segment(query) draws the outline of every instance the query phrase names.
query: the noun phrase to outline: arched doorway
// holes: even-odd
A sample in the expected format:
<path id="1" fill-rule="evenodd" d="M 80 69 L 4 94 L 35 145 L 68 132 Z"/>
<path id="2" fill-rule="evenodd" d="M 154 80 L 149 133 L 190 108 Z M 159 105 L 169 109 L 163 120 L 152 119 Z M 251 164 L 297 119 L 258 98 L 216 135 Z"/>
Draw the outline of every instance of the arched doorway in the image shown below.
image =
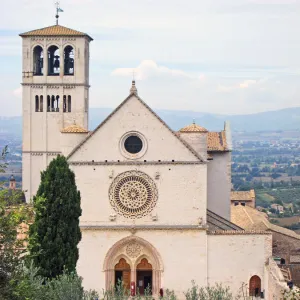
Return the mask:
<path id="1" fill-rule="evenodd" d="M 255 275 L 256 276 L 252 276 L 249 283 L 249 296 L 260 296 L 261 294 L 261 280 L 259 276 Z"/>
<path id="2" fill-rule="evenodd" d="M 103 270 L 105 273 L 105 286 L 107 290 L 111 289 L 114 285 L 116 281 L 116 276 L 121 273 L 116 274 L 116 265 L 119 272 L 119 267 L 120 259 L 123 258 L 130 267 L 131 272 L 130 277 L 130 281 L 135 283 L 135 286 L 138 287 L 138 283 L 137 275 L 143 275 L 140 271 L 150 271 L 151 278 L 146 278 L 146 287 L 151 279 L 150 285 L 153 295 L 158 295 L 161 287 L 161 281 L 163 270 L 163 263 L 160 255 L 154 246 L 142 238 L 135 236 L 129 236 L 115 243 L 109 250 L 106 255 L 103 266 Z M 144 274 L 145 277 L 150 275 Z M 123 270 L 128 269 L 128 266 Z"/>
<path id="3" fill-rule="evenodd" d="M 144 295 L 146 292 L 152 294 L 152 266 L 148 261 L 146 258 L 143 258 L 136 268 L 137 290 L 139 290 L 140 295 Z"/>
<path id="4" fill-rule="evenodd" d="M 119 281 L 123 283 L 126 289 L 130 289 L 130 275 L 131 273 L 130 266 L 126 261 L 124 258 L 121 258 L 117 264 L 115 266 L 115 285 L 117 285 Z"/>

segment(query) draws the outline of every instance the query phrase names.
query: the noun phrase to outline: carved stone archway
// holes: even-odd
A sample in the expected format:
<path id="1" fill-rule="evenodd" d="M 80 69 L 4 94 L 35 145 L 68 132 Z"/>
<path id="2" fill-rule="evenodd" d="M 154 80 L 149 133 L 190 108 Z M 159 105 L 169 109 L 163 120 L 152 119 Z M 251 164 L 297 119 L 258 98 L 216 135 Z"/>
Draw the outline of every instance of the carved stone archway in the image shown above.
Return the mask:
<path id="1" fill-rule="evenodd" d="M 115 273 L 114 269 L 116 264 L 120 261 L 121 258 L 124 258 L 131 268 L 131 281 L 136 282 L 136 271 L 137 265 L 141 262 L 143 258 L 147 259 L 147 260 L 152 267 L 152 291 L 153 295 L 158 295 L 159 291 L 161 287 L 161 278 L 163 270 L 163 265 L 161 257 L 156 249 L 150 243 L 143 239 L 135 236 L 130 236 L 119 241 L 112 246 L 108 252 L 106 256 L 104 261 L 103 270 L 105 273 L 105 285 L 106 289 L 110 289 L 114 285 L 115 279 Z"/>

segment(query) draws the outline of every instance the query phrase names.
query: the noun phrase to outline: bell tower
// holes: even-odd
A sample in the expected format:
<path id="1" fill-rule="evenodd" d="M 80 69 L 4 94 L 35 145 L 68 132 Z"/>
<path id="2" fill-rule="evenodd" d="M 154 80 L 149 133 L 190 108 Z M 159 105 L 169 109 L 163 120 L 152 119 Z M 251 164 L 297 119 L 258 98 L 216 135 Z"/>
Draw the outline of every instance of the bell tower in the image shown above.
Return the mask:
<path id="1" fill-rule="evenodd" d="M 87 131 L 88 127 L 89 87 L 89 43 L 93 40 L 89 35 L 60 25 L 55 25 L 19 34 L 22 38 L 22 85 L 23 93 L 22 97 L 23 113 L 23 156 L 22 167 L 23 187 L 27 203 L 37 191 L 40 180 L 40 172 L 45 169 L 51 160 L 61 152 L 61 144 L 60 134 L 63 129 L 73 124 Z"/>

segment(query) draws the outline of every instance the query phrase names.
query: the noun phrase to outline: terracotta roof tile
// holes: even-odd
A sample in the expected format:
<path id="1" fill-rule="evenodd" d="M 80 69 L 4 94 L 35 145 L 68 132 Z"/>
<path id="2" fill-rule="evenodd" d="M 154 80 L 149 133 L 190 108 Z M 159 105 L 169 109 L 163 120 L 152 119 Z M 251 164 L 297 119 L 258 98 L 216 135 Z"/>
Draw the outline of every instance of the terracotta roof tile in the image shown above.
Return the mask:
<path id="1" fill-rule="evenodd" d="M 230 197 L 231 201 L 252 201 L 255 197 L 255 191 L 253 190 L 249 190 L 251 191 L 232 191 Z"/>
<path id="2" fill-rule="evenodd" d="M 220 131 L 222 132 L 208 132 L 207 137 L 207 145 L 208 151 L 227 151 L 228 149 L 227 150 L 226 136 L 224 131 Z"/>
<path id="3" fill-rule="evenodd" d="M 300 240 L 300 235 L 291 230 L 278 226 L 269 222 L 267 218 L 265 213 L 260 212 L 253 208 L 248 206 L 237 205 L 231 207 L 231 222 L 232 222 L 246 230 L 255 230 L 272 231 Z"/>
<path id="4" fill-rule="evenodd" d="M 61 130 L 62 133 L 88 133 L 88 130 L 85 129 L 77 125 L 73 125 L 69 126 Z"/>
<path id="5" fill-rule="evenodd" d="M 194 123 L 192 124 L 191 124 L 180 129 L 179 132 L 183 133 L 187 133 L 200 132 L 205 133 L 209 131 L 205 128 L 198 125 Z"/>
<path id="6" fill-rule="evenodd" d="M 35 30 L 34 30 L 20 34 L 20 36 L 24 37 L 29 36 L 86 36 L 90 39 L 92 40 L 92 38 L 88 35 L 85 33 L 78 31 L 59 25 L 55 25 L 51 26 Z"/>

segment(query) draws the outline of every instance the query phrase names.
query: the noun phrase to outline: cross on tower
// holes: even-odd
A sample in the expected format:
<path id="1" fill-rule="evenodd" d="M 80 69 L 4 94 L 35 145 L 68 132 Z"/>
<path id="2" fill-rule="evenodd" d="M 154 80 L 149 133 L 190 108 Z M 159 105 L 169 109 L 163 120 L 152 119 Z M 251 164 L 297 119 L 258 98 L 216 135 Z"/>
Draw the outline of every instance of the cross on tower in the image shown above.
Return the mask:
<path id="1" fill-rule="evenodd" d="M 58 2 L 55 2 L 56 10 L 56 17 L 55 15 L 56 19 L 56 25 L 58 25 L 59 13 L 59 12 L 63 12 L 63 11 L 60 7 L 60 2 L 56 1 Z"/>

